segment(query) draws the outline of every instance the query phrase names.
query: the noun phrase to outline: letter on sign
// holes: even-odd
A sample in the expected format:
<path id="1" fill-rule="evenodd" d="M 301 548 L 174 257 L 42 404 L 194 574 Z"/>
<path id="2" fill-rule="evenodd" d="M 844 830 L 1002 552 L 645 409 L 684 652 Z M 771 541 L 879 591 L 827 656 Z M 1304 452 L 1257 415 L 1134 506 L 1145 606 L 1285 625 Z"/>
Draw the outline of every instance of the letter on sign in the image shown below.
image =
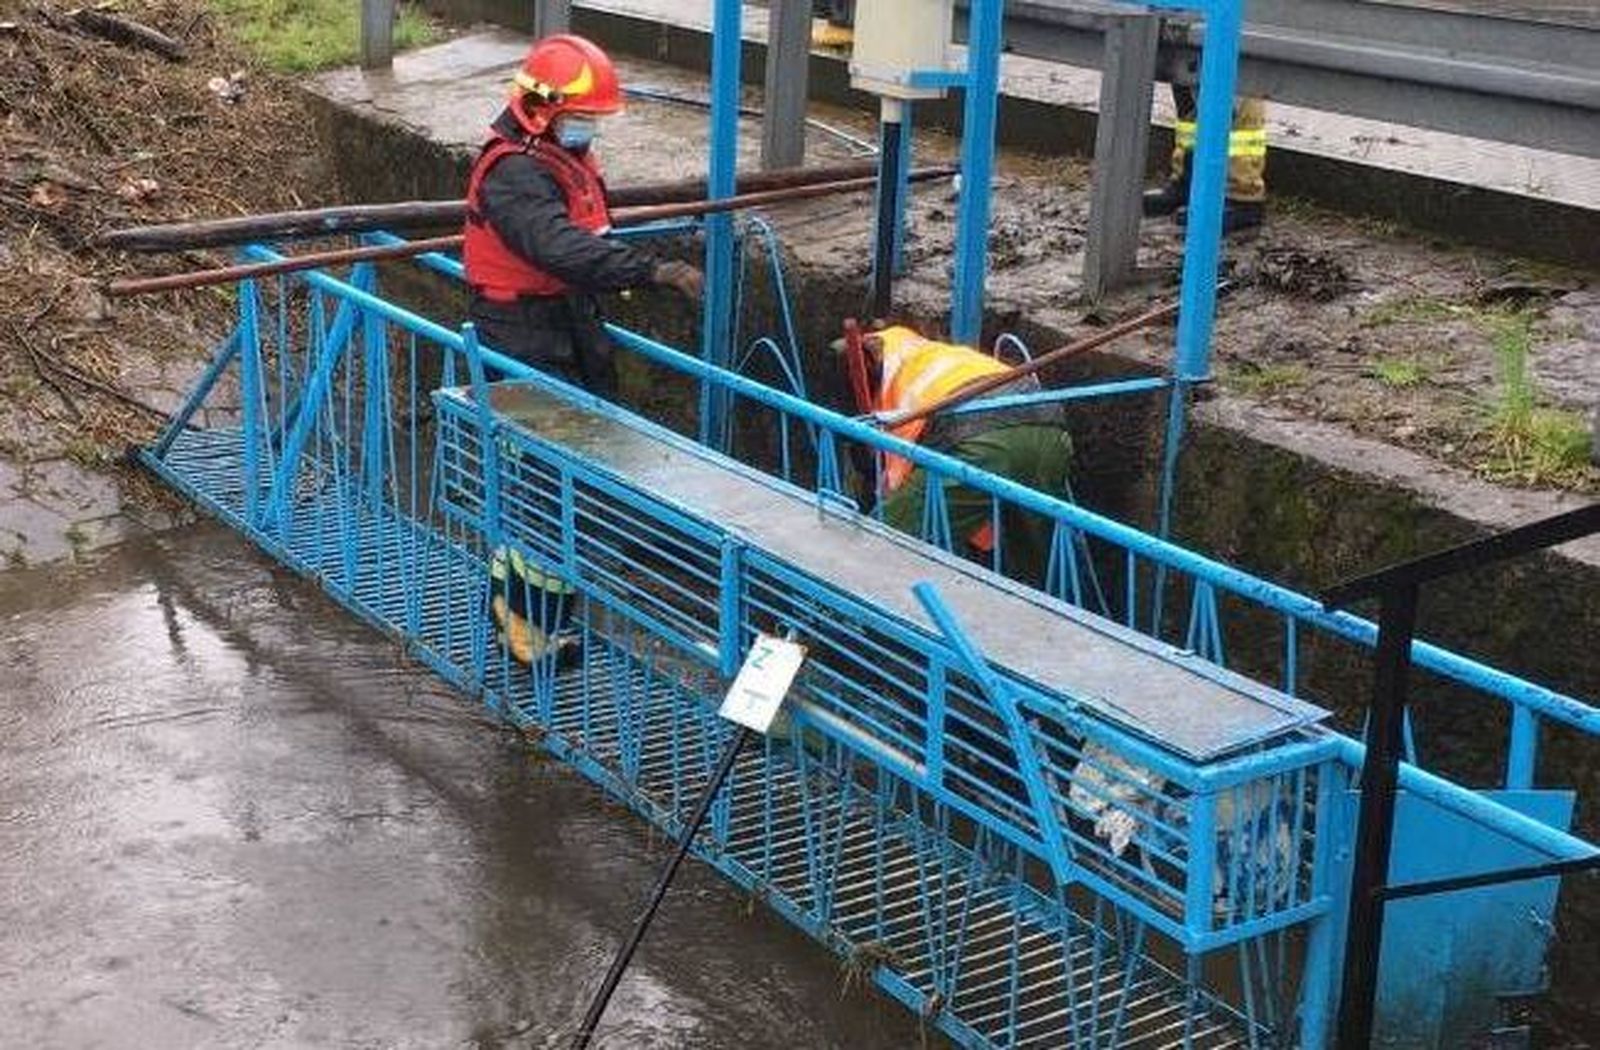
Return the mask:
<path id="1" fill-rule="evenodd" d="M 768 635 L 758 635 L 719 710 L 722 717 L 763 734 L 768 732 L 805 658 L 806 649 L 797 643 Z"/>

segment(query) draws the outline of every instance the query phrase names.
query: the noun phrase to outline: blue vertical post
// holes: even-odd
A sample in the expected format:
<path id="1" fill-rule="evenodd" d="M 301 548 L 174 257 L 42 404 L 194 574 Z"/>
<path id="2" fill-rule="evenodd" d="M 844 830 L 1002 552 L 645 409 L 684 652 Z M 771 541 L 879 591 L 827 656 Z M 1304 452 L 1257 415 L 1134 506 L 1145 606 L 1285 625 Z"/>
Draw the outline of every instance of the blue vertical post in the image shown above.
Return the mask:
<path id="1" fill-rule="evenodd" d="M 1197 115 L 1197 140 L 1191 160 L 1192 174 L 1177 336 L 1177 379 L 1190 382 L 1210 376 L 1210 343 L 1214 319 L 1232 112 L 1241 30 L 1241 4 L 1235 0 L 1207 4 L 1205 37 L 1201 60 Z"/>
<path id="2" fill-rule="evenodd" d="M 1335 761 L 1325 761 L 1318 767 L 1314 836 L 1318 846 L 1312 875 L 1311 896 L 1314 901 L 1330 901 L 1329 906 L 1309 924 L 1300 1007 L 1299 1045 L 1306 1050 L 1324 1050 L 1332 1029 L 1333 1009 L 1341 967 L 1338 948 L 1342 940 L 1342 913 L 1338 907 L 1338 896 L 1333 885 L 1336 850 L 1332 844 L 1336 808 L 1346 787 L 1341 768 Z M 1342 874 L 1345 870 L 1342 865 L 1336 870 Z"/>
<path id="3" fill-rule="evenodd" d="M 969 12 L 969 34 L 962 137 L 961 186 L 955 249 L 951 334 L 954 341 L 976 346 L 981 334 L 993 165 L 1003 7 L 1003 0 L 973 0 Z"/>
<path id="4" fill-rule="evenodd" d="M 1209 378 L 1211 333 L 1215 315 L 1229 144 L 1242 21 L 1239 0 L 1218 0 L 1205 6 L 1206 30 L 1201 60 L 1195 149 L 1190 157 L 1191 176 L 1173 384 L 1169 399 L 1156 527 L 1156 535 L 1164 540 L 1170 535 L 1177 465 L 1184 435 L 1189 390 L 1192 383 Z M 1153 589 L 1152 630 L 1160 638 L 1165 582 L 1164 567 L 1158 567 Z"/>
<path id="5" fill-rule="evenodd" d="M 727 198 L 735 193 L 738 143 L 742 5 L 739 0 L 715 0 L 713 11 L 708 189 L 710 199 Z M 708 363 L 726 368 L 731 362 L 733 290 L 733 215 L 723 212 L 706 217 L 705 293 L 702 335 L 702 358 Z M 699 436 L 702 443 L 711 444 L 725 441 L 729 394 L 709 378 L 703 378 L 700 393 Z"/>
<path id="6" fill-rule="evenodd" d="M 1525 705 L 1517 704 L 1512 707 L 1510 740 L 1506 778 L 1506 788 L 1514 790 L 1533 788 L 1537 756 L 1539 733 L 1538 716 Z"/>
<path id="7" fill-rule="evenodd" d="M 241 350 L 241 417 L 245 519 L 252 527 L 258 523 L 257 506 L 260 495 L 259 479 L 261 446 L 264 438 L 261 405 L 261 363 L 258 301 L 255 281 L 246 279 L 238 285 L 238 309 Z"/>
<path id="8" fill-rule="evenodd" d="M 892 264 L 889 272 L 897 278 L 905 272 L 904 247 L 906 220 L 910 190 L 909 174 L 913 163 L 913 146 L 914 130 L 912 122 L 913 104 L 912 100 L 895 100 L 899 120 L 894 122 L 894 134 L 889 134 L 890 126 L 889 122 L 880 122 L 880 177 L 876 192 L 875 211 L 881 215 L 885 201 L 882 174 L 886 171 L 892 171 L 895 182 L 890 203 L 893 213 L 888 220 L 892 225 Z M 875 241 L 873 267 L 875 284 L 879 263 L 876 257 L 877 246 Z M 890 164 L 885 151 L 894 148 L 896 156 Z"/>
<path id="9" fill-rule="evenodd" d="M 904 194 L 907 189 L 907 174 L 901 166 L 906 157 L 903 117 L 904 103 L 899 98 L 884 97 L 881 101 L 880 142 L 875 210 L 875 231 L 872 261 L 872 317 L 887 319 L 891 314 L 893 277 L 897 271 L 905 207 Z"/>

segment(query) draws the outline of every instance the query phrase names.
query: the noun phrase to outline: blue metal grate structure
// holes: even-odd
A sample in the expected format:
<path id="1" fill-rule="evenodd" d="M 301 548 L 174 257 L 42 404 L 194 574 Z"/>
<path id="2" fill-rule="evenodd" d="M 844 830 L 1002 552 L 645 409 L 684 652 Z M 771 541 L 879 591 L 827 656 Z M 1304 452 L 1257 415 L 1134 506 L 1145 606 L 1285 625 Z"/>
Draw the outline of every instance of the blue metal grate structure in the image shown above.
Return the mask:
<path id="1" fill-rule="evenodd" d="M 743 756 L 695 851 L 963 1046 L 1325 1046 L 1336 980 L 1349 792 L 1361 745 L 1320 726 L 1321 709 L 1295 697 L 1299 647 L 1309 635 L 1342 642 L 1364 659 L 1373 625 L 1145 534 L 618 328 L 617 342 L 718 392 L 735 412 L 771 412 L 806 448 L 757 469 L 530 369 L 377 295 L 375 271 L 360 267 L 345 281 L 318 272 L 239 288 L 237 325 L 187 404 L 143 460 L 172 484 L 328 592 L 659 827 L 678 829 L 730 732 L 714 710 L 754 631 L 794 631 L 811 651 L 787 729 Z M 841 467 L 851 445 L 909 457 L 934 476 L 987 493 L 1000 539 L 1019 513 L 1048 526 L 1055 555 L 1039 589 L 952 555 L 942 501 L 931 498 L 922 540 L 894 534 L 844 500 Z M 505 549 L 562 581 L 584 643 L 577 666 L 516 664 L 493 639 L 491 553 Z M 1507 779 L 1532 778 L 1539 721 L 1600 730 L 1593 707 L 1421 643 L 1417 665 L 1511 705 L 1519 726 Z M 1585 857 L 1593 846 L 1409 765 L 1401 777 L 1409 793 L 1470 826 L 1477 841 L 1534 857 Z M 1223 639 L 1230 609 L 1282 626 L 1284 656 L 1272 687 L 1225 670 Z M 1189 605 L 1183 648 L 1142 633 L 1140 584 L 1157 566 Z M 459 276 L 453 259 L 425 257 L 426 266 Z"/>

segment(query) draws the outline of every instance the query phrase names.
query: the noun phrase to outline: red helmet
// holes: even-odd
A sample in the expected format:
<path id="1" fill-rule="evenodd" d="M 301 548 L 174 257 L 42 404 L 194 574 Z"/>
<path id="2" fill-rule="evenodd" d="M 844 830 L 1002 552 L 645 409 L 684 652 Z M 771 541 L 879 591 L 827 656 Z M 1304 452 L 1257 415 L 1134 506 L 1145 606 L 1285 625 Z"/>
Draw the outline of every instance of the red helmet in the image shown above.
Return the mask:
<path id="1" fill-rule="evenodd" d="M 511 108 L 521 125 L 532 135 L 542 134 L 557 115 L 571 113 L 600 115 L 618 113 L 623 107 L 623 98 L 615 67 L 605 52 L 592 42 L 576 35 L 562 34 L 535 41 L 515 76 L 511 92 Z"/>

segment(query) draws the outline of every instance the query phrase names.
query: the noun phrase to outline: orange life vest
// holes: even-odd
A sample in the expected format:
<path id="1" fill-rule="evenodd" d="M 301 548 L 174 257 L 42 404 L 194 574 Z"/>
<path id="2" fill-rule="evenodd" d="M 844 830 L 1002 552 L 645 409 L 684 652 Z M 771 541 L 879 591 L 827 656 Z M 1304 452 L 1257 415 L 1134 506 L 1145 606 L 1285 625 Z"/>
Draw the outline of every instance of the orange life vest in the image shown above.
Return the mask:
<path id="1" fill-rule="evenodd" d="M 990 356 L 967 347 L 926 340 L 907 327 L 895 326 L 873 333 L 882 342 L 881 375 L 876 411 L 889 414 L 915 411 L 946 398 L 975 380 L 1011 371 L 1010 367 Z M 885 492 L 893 492 L 906 482 L 915 467 L 906 458 L 890 455 L 885 457 L 883 481 Z M 925 418 L 890 427 L 891 434 L 914 443 L 925 434 L 929 421 Z M 993 548 L 992 524 L 986 522 L 966 539 L 971 545 L 984 552 Z"/>
<path id="2" fill-rule="evenodd" d="M 493 301 L 508 302 L 525 296 L 550 297 L 568 294 L 570 286 L 511 249 L 481 214 L 481 188 L 484 179 L 496 163 L 513 154 L 526 153 L 554 177 L 566 200 L 569 217 L 575 225 L 596 234 L 609 233 L 611 222 L 600 169 L 591 152 L 578 156 L 542 139 L 516 141 L 496 135 L 484 147 L 471 172 L 467 192 L 467 218 L 464 231 L 463 258 L 466 281 L 476 292 Z"/>

